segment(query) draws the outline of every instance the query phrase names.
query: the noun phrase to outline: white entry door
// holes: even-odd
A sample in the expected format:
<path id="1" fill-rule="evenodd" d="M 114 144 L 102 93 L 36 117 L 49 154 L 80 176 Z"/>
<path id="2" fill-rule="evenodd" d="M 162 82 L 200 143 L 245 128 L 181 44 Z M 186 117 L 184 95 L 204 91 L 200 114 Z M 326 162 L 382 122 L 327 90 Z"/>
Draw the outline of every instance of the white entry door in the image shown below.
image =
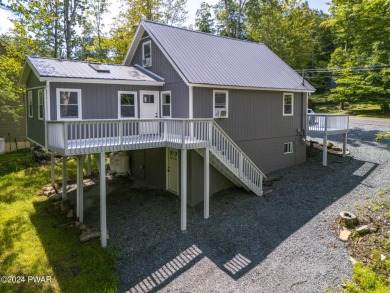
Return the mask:
<path id="1" fill-rule="evenodd" d="M 140 119 L 150 119 L 159 118 L 159 91 L 140 91 Z M 158 132 L 159 126 L 158 122 L 149 122 L 140 124 L 140 134 L 157 134 Z"/>
<path id="2" fill-rule="evenodd" d="M 167 148 L 167 189 L 172 192 L 178 195 L 179 191 L 179 153 L 178 149 Z"/>

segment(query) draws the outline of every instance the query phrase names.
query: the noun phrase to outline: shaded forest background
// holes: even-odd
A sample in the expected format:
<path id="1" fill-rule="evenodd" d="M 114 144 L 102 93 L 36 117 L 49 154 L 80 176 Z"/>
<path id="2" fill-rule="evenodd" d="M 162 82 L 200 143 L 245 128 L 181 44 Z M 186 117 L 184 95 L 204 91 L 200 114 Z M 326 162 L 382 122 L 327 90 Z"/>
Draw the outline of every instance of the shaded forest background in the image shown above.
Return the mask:
<path id="1" fill-rule="evenodd" d="M 245 40 L 264 43 L 293 68 L 300 71 L 317 89 L 320 93 L 330 88 L 330 98 L 342 103 L 346 101 L 379 104 L 383 112 L 390 112 L 390 0 L 332 0 L 329 4 L 329 13 L 311 9 L 306 1 L 292 0 L 220 0 L 215 6 L 204 1 L 197 11 L 195 23 L 185 28 Z M 15 119 L 22 114 L 22 103 L 23 89 L 19 87 L 18 82 L 26 55 L 83 60 L 97 62 L 122 63 L 140 20 L 146 19 L 183 27 L 187 19 L 186 0 L 120 0 L 121 10 L 111 27 L 105 27 L 102 20 L 110 8 L 107 0 L 13 0 L 5 2 L 0 0 L 1 8 L 11 10 L 13 27 L 9 32 L 0 36 L 1 41 L 5 44 L 7 54 L 0 56 L 0 116 L 6 112 L 14 115 Z M 7 107 L 10 103 L 19 107 Z"/>

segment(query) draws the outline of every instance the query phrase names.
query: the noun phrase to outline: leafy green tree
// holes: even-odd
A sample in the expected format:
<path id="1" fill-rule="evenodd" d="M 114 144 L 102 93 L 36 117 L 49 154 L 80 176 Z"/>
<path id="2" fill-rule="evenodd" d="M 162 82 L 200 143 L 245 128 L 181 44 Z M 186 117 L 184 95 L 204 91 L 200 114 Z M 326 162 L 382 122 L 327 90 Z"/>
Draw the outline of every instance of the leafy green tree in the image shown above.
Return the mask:
<path id="1" fill-rule="evenodd" d="M 111 36 L 109 44 L 113 49 L 113 54 L 114 62 L 119 63 L 123 62 L 125 55 L 141 19 L 144 19 L 156 21 L 173 25 L 182 25 L 186 19 L 186 12 L 184 8 L 186 0 L 123 0 L 120 14 L 115 21 L 114 27 L 111 30 Z"/>
<path id="2" fill-rule="evenodd" d="M 16 40 L 5 36 L 1 36 L 1 39 L 6 41 L 6 54 L 0 56 L 0 124 L 5 121 L 1 119 L 13 119 L 16 123 L 23 114 L 23 96 L 24 90 L 20 87 L 18 83 L 23 66 L 25 55 L 26 52 L 30 51 L 29 45 L 33 47 L 36 45 L 30 42 L 24 43 L 20 43 Z"/>
<path id="3" fill-rule="evenodd" d="M 31 39 L 37 44 L 33 51 L 28 53 L 30 53 L 42 56 L 53 57 L 62 57 L 63 44 L 64 37 L 61 20 L 59 14 L 63 9 L 62 5 L 59 0 L 54 1 L 44 0 L 33 0 L 29 1 L 19 0 L 14 0 L 10 2 L 9 7 L 13 13 L 11 20 L 15 28 L 10 32 L 16 40 L 22 40 Z"/>
<path id="4" fill-rule="evenodd" d="M 279 0 L 249 0 L 245 8 L 248 18 L 248 23 L 247 28 L 249 40 L 264 43 L 293 68 L 298 69 L 309 68 L 314 62 L 314 51 L 316 39 L 315 29 L 319 26 L 318 13 L 310 8 L 307 3 L 296 0 L 285 1 Z"/>
<path id="5" fill-rule="evenodd" d="M 98 62 L 111 62 L 110 57 L 110 49 L 109 44 L 108 37 L 104 31 L 104 25 L 102 22 L 102 18 L 108 10 L 108 4 L 107 0 L 90 0 L 88 8 L 86 11 L 86 17 L 82 25 L 82 34 L 77 38 L 78 44 L 76 45 L 75 54 L 76 59 L 83 60 L 93 61 Z"/>
<path id="6" fill-rule="evenodd" d="M 380 105 L 383 113 L 390 113 L 390 74 L 389 70 L 390 56 L 389 52 L 390 46 L 390 26 L 388 25 L 390 17 L 390 3 L 386 0 L 356 0 L 352 1 L 338 0 L 334 0 L 330 9 L 331 13 L 331 18 L 324 24 L 334 28 L 336 37 L 337 47 L 331 57 L 329 68 L 337 69 L 336 80 L 338 85 L 337 88 L 333 89 L 330 97 L 340 102 L 342 108 L 345 101 L 374 103 Z"/>
<path id="7" fill-rule="evenodd" d="M 247 0 L 220 0 L 214 7 L 214 11 L 216 18 L 216 30 L 218 34 L 224 36 L 242 39 L 246 39 L 247 37 L 245 30 L 246 15 L 244 10 Z"/>
<path id="8" fill-rule="evenodd" d="M 201 5 L 200 9 L 197 10 L 196 14 L 195 25 L 197 30 L 203 32 L 209 33 L 213 33 L 215 32 L 214 23 L 214 19 L 212 16 L 212 6 L 206 2 L 202 2 Z"/>
<path id="9" fill-rule="evenodd" d="M 188 17 L 188 13 L 185 8 L 186 6 L 187 0 L 166 0 L 161 3 L 162 8 L 161 17 L 161 22 L 169 25 L 181 25 L 186 21 Z"/>

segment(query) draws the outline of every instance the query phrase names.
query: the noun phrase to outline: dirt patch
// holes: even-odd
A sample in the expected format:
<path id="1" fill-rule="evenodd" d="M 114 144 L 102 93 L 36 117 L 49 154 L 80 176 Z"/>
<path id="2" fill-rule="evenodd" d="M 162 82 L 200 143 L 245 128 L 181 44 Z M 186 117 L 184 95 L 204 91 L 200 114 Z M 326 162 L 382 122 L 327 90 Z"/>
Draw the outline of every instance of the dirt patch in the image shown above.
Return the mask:
<path id="1" fill-rule="evenodd" d="M 390 189 L 386 190 L 387 191 L 382 192 L 374 199 L 369 201 L 362 207 L 358 209 L 358 215 L 360 226 L 368 225 L 375 228 L 365 233 L 353 233 L 351 238 L 345 243 L 345 247 L 349 250 L 353 259 L 363 264 L 372 268 L 374 272 L 380 275 L 386 276 L 387 284 L 388 286 L 390 283 L 390 204 Z M 339 230 L 340 226 L 336 228 Z"/>

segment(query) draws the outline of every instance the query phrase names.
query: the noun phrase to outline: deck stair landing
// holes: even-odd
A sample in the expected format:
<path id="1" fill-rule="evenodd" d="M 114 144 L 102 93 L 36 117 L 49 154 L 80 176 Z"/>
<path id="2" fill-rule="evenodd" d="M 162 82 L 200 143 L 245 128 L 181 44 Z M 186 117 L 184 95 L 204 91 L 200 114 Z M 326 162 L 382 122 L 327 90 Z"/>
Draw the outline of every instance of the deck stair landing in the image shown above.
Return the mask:
<path id="1" fill-rule="evenodd" d="M 48 149 L 65 156 L 80 155 L 102 152 L 109 152 L 164 147 L 183 149 L 194 149 L 203 156 L 203 149 L 208 148 L 210 152 L 210 163 L 219 171 L 235 184 L 253 192 L 257 195 L 262 195 L 262 181 L 265 176 L 258 168 L 220 127 L 213 119 L 134 119 L 132 120 L 93 120 L 71 121 L 48 121 Z"/>

